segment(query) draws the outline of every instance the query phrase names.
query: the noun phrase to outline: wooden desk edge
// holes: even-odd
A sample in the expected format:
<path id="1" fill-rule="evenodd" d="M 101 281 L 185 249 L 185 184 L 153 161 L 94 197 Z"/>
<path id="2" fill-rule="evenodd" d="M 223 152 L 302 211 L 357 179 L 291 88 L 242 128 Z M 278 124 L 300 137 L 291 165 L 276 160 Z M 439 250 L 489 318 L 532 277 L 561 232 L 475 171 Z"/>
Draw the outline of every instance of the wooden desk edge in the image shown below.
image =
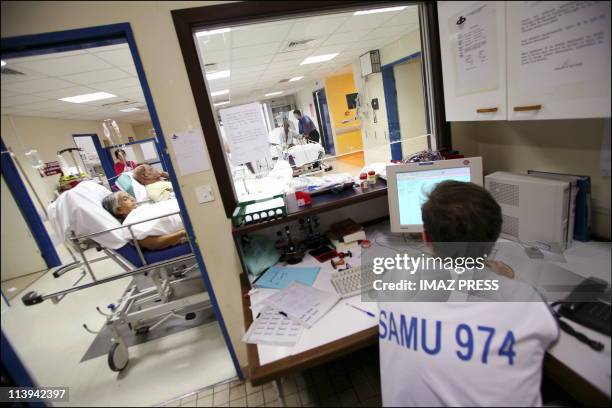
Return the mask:
<path id="1" fill-rule="evenodd" d="M 376 326 L 295 355 L 261 366 L 256 344 L 247 344 L 247 355 L 249 366 L 249 379 L 254 386 L 260 385 L 279 378 L 290 375 L 335 359 L 342 356 L 376 343 L 378 339 L 378 327 Z M 245 327 L 249 327 L 253 320 L 250 308 L 250 298 L 247 294 L 249 290 L 248 280 L 244 272 L 241 276 L 241 286 L 243 297 L 243 314 Z"/>

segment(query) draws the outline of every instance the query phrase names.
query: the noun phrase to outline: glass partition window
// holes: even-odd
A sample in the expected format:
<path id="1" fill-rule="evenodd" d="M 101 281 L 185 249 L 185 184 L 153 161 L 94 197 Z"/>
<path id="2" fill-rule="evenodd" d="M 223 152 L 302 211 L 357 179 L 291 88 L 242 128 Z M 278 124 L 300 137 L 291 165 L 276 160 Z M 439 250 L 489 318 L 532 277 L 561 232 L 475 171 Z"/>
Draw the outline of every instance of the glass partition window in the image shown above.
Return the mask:
<path id="1" fill-rule="evenodd" d="M 350 183 L 363 172 L 372 169 L 382 174 L 386 165 L 428 148 L 435 148 L 435 140 L 430 136 L 422 60 L 418 5 L 406 5 L 373 9 L 356 9 L 328 14 L 217 28 L 196 30 L 194 36 L 202 70 L 226 155 L 226 161 L 237 200 L 244 201 L 307 188 L 313 189 L 334 184 Z"/>

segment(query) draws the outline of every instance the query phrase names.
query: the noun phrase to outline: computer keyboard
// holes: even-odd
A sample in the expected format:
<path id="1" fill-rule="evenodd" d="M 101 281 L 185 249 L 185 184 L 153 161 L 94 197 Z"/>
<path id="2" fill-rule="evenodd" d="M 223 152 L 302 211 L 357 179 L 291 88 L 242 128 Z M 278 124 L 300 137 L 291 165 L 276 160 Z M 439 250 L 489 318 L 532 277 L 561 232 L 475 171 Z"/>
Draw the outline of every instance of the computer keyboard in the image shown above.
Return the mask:
<path id="1" fill-rule="evenodd" d="M 344 298 L 350 297 L 361 293 L 371 289 L 374 280 L 379 279 L 380 275 L 373 274 L 372 264 L 367 264 L 365 265 L 358 266 L 345 270 L 337 271 L 332 274 L 331 281 L 337 294 Z M 362 278 L 362 273 L 364 274 Z"/>

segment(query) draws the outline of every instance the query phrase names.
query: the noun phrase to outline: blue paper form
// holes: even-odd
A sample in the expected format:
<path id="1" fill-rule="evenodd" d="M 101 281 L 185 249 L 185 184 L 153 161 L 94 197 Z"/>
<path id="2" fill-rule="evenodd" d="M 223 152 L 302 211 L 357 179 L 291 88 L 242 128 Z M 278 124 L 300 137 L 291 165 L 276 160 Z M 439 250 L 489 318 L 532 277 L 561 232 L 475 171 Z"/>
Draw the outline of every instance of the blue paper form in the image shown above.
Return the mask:
<path id="1" fill-rule="evenodd" d="M 276 266 L 268 269 L 255 283 L 256 286 L 261 288 L 278 289 L 282 289 L 289 285 L 291 282 L 296 281 L 309 286 L 313 284 L 320 269 L 320 267 L 282 267 Z"/>

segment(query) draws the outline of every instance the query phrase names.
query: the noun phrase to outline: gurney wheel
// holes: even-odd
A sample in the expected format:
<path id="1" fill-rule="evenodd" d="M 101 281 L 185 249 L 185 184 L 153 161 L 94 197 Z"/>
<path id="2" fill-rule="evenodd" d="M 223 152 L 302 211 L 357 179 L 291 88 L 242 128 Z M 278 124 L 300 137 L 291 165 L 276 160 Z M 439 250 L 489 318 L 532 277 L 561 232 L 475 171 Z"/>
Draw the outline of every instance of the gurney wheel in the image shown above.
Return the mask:
<path id="1" fill-rule="evenodd" d="M 109 366 L 112 371 L 119 372 L 123 370 L 127 365 L 129 361 L 129 353 L 127 347 L 121 343 L 113 343 L 109 351 L 108 358 L 108 362 Z"/>

